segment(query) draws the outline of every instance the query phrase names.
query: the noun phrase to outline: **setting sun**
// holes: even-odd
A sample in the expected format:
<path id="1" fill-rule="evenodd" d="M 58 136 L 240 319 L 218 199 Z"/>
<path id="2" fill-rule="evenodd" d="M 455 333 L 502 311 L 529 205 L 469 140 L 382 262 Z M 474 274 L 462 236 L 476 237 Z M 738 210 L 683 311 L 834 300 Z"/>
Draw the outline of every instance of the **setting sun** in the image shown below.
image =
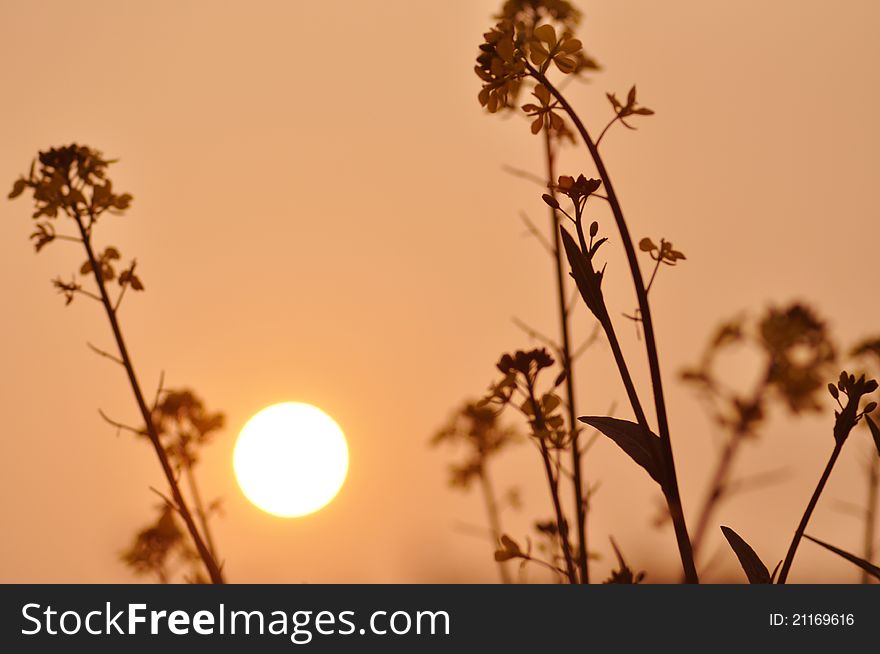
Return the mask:
<path id="1" fill-rule="evenodd" d="M 233 455 L 234 470 L 242 492 L 257 507 L 271 514 L 282 517 L 299 517 L 315 512 L 329 503 L 336 495 L 344 482 L 348 468 L 348 447 L 343 432 L 333 419 L 321 410 L 308 404 L 288 402 L 270 406 L 255 414 L 245 425 L 238 438 Z"/>

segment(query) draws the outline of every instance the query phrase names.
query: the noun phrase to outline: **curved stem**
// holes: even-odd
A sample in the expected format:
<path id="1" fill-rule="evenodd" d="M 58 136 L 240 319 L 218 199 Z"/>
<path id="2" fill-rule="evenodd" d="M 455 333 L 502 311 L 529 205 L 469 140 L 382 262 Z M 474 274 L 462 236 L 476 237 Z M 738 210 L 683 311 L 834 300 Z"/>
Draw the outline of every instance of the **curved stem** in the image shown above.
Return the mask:
<path id="1" fill-rule="evenodd" d="M 91 244 L 89 232 L 78 211 L 74 211 L 74 217 L 80 231 L 84 247 L 99 289 L 101 299 L 118 347 L 121 361 L 126 372 L 149 437 L 170 487 L 175 507 L 181 516 L 213 583 L 224 583 L 222 572 L 211 554 L 198 529 L 181 491 L 165 450 L 160 440 L 139 384 L 115 313 L 104 282 L 101 266 L 96 259 Z"/>
<path id="2" fill-rule="evenodd" d="M 587 148 L 602 181 L 624 246 L 635 288 L 644 331 L 647 355 L 652 383 L 660 439 L 665 462 L 667 483 L 664 489 L 673 523 L 685 577 L 688 583 L 699 583 L 680 496 L 675 468 L 662 383 L 662 379 L 651 312 L 635 249 L 618 199 L 609 175 L 599 152 L 582 122 L 568 102 L 550 81 L 525 60 L 525 65 L 532 76 L 548 89 L 572 120 Z"/>
<path id="3" fill-rule="evenodd" d="M 574 495 L 576 510 L 578 545 L 578 565 L 581 583 L 589 584 L 589 574 L 586 526 L 586 510 L 584 498 L 579 439 L 580 430 L 578 426 L 575 399 L 574 374 L 572 363 L 569 326 L 569 314 L 566 308 L 565 285 L 565 276 L 562 258 L 562 247 L 560 233 L 560 221 L 556 211 L 550 207 L 550 226 L 553 239 L 553 248 L 561 337 L 562 364 L 566 374 L 566 388 L 568 419 L 572 437 L 571 449 Z M 544 140 L 549 194 L 555 198 L 556 194 L 553 186 L 555 178 L 555 157 L 549 130 L 544 130 Z"/>
<path id="4" fill-rule="evenodd" d="M 836 442 L 836 443 L 828 462 L 812 495 L 805 511 L 797 528 L 783 563 L 777 583 L 784 584 L 786 581 L 796 552 L 812 514 L 822 493 L 833 468 L 842 450 L 843 440 Z"/>

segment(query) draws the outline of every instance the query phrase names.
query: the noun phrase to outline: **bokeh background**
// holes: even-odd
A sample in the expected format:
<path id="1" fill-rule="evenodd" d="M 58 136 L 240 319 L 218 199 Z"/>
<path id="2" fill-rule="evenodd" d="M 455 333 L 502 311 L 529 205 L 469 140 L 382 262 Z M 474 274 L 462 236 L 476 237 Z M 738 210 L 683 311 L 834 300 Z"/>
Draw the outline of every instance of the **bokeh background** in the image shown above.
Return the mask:
<path id="1" fill-rule="evenodd" d="M 446 487 L 448 452 L 428 450 L 427 439 L 457 403 L 484 391 L 500 352 L 530 344 L 510 318 L 555 332 L 551 261 L 519 222 L 521 210 L 545 225 L 539 189 L 502 171 L 505 164 L 541 173 L 541 144 L 521 118 L 500 120 L 480 110 L 472 58 L 498 4 L 491 0 L 348 2 L 57 2 L 0 4 L 1 182 L 11 184 L 38 149 L 77 140 L 121 159 L 112 172 L 117 187 L 136 196 L 127 217 L 106 220 L 97 238 L 137 257 L 147 293 L 127 297 L 121 316 L 144 386 L 151 389 L 164 369 L 168 386 L 193 386 L 229 423 L 200 465 L 205 493 L 223 497 L 226 514 L 214 527 L 230 580 L 256 582 L 428 582 L 495 581 L 490 544 L 473 533 L 484 521 L 480 500 Z M 658 112 L 635 132 L 613 131 L 602 144 L 635 236 L 667 237 L 689 257 L 678 269 L 664 271 L 652 293 L 685 505 L 693 516 L 715 451 L 713 431 L 691 391 L 676 381 L 676 372 L 693 361 L 721 318 L 798 298 L 814 304 L 844 344 L 877 331 L 877 179 L 880 127 L 876 119 L 879 3 L 871 1 L 581 1 L 585 47 L 605 67 L 589 84 L 569 86 L 571 98 L 594 130 L 611 115 L 603 94 L 638 84 L 640 101 Z M 3 296 L 0 391 L 3 431 L 0 441 L 0 582 L 122 582 L 135 580 L 117 558 L 133 532 L 151 518 L 160 472 L 147 444 L 116 433 L 97 416 L 99 407 L 117 419 L 136 422 L 135 408 L 120 369 L 86 350 L 85 342 L 112 345 L 100 308 L 81 299 L 66 309 L 48 279 L 77 270 L 83 256 L 71 244 L 57 243 L 34 257 L 27 201 L 0 202 L 0 292 Z M 235 436 L 250 414 L 284 399 L 311 402 L 333 415 L 348 435 L 352 461 L 348 481 L 333 504 L 306 519 L 284 520 L 257 511 L 238 491 L 230 465 Z M 824 415 L 802 420 L 774 419 L 762 440 L 746 448 L 739 470 L 755 473 L 785 465 L 790 473 L 780 485 L 732 499 L 718 514 L 771 562 L 780 559 L 831 447 L 831 399 Z M 607 536 L 613 533 L 633 566 L 650 569 L 649 580 L 676 579 L 678 564 L 671 531 L 650 526 L 661 502 L 652 482 L 609 442 L 599 442 L 586 460 L 586 474 L 602 482 L 590 520 L 599 576 L 611 568 Z M 869 437 L 860 427 L 849 444 L 810 527 L 811 533 L 858 552 L 862 525 L 835 502 L 863 500 Z M 534 518 L 549 515 L 549 500 L 532 450 L 525 447 L 500 459 L 494 477 L 521 490 L 525 506 L 505 516 L 506 530 L 520 538 Z M 607 347 L 597 344 L 580 362 L 580 410 L 596 414 L 623 397 Z M 858 570 L 808 542 L 801 545 L 791 581 L 856 581 Z M 620 313 L 635 306 L 621 251 L 612 237 L 606 283 Z M 740 579 L 733 553 L 724 553 L 708 579 Z M 590 172 L 580 151 L 564 155 L 561 172 Z M 636 332 L 621 325 L 624 346 L 635 352 Z M 584 309 L 574 321 L 580 336 L 592 327 Z M 745 374 L 749 361 L 732 360 L 731 374 Z"/>

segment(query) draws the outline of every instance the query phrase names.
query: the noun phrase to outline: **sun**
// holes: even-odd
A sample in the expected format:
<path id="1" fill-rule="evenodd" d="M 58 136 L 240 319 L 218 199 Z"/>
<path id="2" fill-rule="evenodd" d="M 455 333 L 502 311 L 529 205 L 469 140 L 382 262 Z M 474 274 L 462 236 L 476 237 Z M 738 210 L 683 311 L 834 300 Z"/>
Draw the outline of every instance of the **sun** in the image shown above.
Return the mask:
<path id="1" fill-rule="evenodd" d="M 270 406 L 258 412 L 243 427 L 236 443 L 233 455 L 233 466 L 241 491 L 257 507 L 271 514 L 282 517 L 298 517 L 312 513 L 326 506 L 338 493 L 347 475 L 349 460 L 347 443 L 343 432 L 334 420 L 320 409 L 305 403 L 286 402 Z"/>

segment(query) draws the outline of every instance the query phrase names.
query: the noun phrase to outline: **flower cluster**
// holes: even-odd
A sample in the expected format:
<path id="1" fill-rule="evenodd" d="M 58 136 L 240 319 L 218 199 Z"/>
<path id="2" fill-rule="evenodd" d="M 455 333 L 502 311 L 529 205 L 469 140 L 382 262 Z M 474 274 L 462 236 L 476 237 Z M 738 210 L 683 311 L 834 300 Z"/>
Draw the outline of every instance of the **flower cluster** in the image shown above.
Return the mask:
<path id="1" fill-rule="evenodd" d="M 19 196 L 28 188 L 32 189 L 35 203 L 34 219 L 45 217 L 55 219 L 61 211 L 71 215 L 79 212 L 87 213 L 94 219 L 105 212 L 117 213 L 128 208 L 133 197 L 129 194 L 114 194 L 110 180 L 105 179 L 106 167 L 114 161 L 104 159 L 99 151 L 75 144 L 38 153 L 39 169 L 36 169 L 36 162 L 32 163 L 28 176 L 16 180 L 8 197 L 12 199 Z"/>

